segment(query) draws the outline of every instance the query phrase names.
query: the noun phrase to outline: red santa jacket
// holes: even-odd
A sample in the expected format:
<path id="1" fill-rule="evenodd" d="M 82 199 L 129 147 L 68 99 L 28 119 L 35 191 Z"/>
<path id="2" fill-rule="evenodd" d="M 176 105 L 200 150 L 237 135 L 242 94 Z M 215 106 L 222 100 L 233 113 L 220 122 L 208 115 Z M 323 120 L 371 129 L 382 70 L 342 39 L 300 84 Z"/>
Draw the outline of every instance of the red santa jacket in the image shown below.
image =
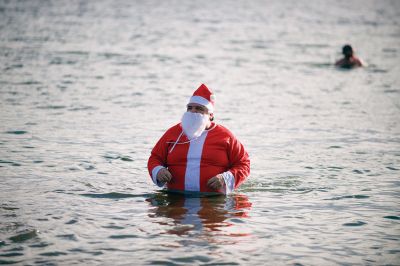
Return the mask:
<path id="1" fill-rule="evenodd" d="M 178 124 L 172 127 L 162 136 L 153 149 L 150 157 L 148 161 L 148 169 L 154 183 L 161 187 L 165 185 L 159 183 L 156 178 L 158 171 L 164 167 L 171 172 L 173 179 L 167 184 L 167 188 L 171 190 L 201 192 L 217 192 L 228 193 L 243 183 L 250 173 L 250 162 L 248 154 L 243 146 L 229 130 L 222 126 L 213 123 L 209 129 L 203 132 L 201 136 L 191 141 L 182 133 L 182 126 Z M 207 186 L 207 181 L 218 174 L 222 174 L 226 184 L 225 191 L 215 191 Z"/>

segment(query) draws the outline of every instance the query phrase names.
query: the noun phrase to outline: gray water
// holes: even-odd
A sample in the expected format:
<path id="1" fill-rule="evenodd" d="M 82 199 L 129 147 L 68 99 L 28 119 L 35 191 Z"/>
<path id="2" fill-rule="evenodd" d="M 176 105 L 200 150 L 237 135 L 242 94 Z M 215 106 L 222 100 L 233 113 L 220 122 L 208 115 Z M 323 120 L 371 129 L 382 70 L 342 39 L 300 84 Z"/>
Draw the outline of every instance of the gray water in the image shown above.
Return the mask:
<path id="1" fill-rule="evenodd" d="M 0 1 L 0 264 L 15 263 L 23 265 L 149 265 L 400 265 L 400 86 L 400 1 L 280 1 L 276 0 L 254 1 L 172 1 L 9 1 Z M 167 128 L 179 121 L 189 97 L 202 82 L 213 88 L 217 96 L 216 121 L 230 129 L 245 145 L 251 157 L 251 175 L 235 194 L 225 197 L 200 198 L 166 194 L 155 188 L 148 175 L 146 165 L 151 148 Z M 332 65 L 345 43 L 351 43 L 368 67 L 352 70 L 337 70 Z"/>

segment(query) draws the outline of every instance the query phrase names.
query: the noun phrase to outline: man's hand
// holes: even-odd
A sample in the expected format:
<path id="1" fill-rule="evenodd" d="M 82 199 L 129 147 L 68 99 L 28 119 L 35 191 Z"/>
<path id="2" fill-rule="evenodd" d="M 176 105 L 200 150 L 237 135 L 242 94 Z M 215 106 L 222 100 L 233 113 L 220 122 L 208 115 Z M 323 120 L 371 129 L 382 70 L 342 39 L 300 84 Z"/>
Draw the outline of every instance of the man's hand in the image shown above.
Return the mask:
<path id="1" fill-rule="evenodd" d="M 157 174 L 157 180 L 161 183 L 163 183 L 170 182 L 172 178 L 172 176 L 168 169 L 166 168 L 162 168 L 162 170 L 161 168 Z"/>
<path id="2" fill-rule="evenodd" d="M 219 190 L 222 189 L 225 183 L 224 179 L 222 175 L 223 174 L 218 174 L 218 175 L 211 178 L 207 183 L 208 187 L 209 187 L 215 190 Z"/>

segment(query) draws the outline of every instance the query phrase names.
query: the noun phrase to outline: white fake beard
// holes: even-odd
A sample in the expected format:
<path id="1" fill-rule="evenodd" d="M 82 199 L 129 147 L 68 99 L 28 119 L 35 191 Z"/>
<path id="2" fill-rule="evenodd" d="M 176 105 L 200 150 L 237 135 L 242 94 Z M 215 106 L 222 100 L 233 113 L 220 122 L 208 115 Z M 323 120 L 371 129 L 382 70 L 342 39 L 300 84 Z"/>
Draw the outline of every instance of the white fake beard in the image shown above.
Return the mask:
<path id="1" fill-rule="evenodd" d="M 208 120 L 208 115 L 201 114 L 199 113 L 185 112 L 181 120 L 181 124 L 184 132 L 185 134 L 188 138 L 190 140 L 198 137 L 202 134 L 206 127 Z"/>

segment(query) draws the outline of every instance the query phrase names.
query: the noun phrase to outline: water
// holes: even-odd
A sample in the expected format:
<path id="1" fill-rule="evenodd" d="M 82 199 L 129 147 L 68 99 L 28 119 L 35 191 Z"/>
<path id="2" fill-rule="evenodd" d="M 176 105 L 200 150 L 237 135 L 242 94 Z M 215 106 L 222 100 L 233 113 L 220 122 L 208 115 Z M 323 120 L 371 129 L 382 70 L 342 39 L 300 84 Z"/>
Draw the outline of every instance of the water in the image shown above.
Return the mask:
<path id="1" fill-rule="evenodd" d="M 8 1 L 0 0 L 0 174 L 0 263 L 15 263 L 27 265 L 118 264 L 211 265 L 399 265 L 400 257 L 400 192 L 400 78 L 400 1 L 394 1 L 123 1 Z M 201 83 L 207 83 L 217 94 L 216 121 L 228 127 L 247 147 L 252 160 L 251 177 L 235 194 L 227 197 L 198 198 L 164 194 L 153 187 L 145 166 L 151 148 L 166 129 L 178 121 L 192 92 Z M 369 67 L 342 72 L 332 67 L 344 43 L 350 43 Z"/>

